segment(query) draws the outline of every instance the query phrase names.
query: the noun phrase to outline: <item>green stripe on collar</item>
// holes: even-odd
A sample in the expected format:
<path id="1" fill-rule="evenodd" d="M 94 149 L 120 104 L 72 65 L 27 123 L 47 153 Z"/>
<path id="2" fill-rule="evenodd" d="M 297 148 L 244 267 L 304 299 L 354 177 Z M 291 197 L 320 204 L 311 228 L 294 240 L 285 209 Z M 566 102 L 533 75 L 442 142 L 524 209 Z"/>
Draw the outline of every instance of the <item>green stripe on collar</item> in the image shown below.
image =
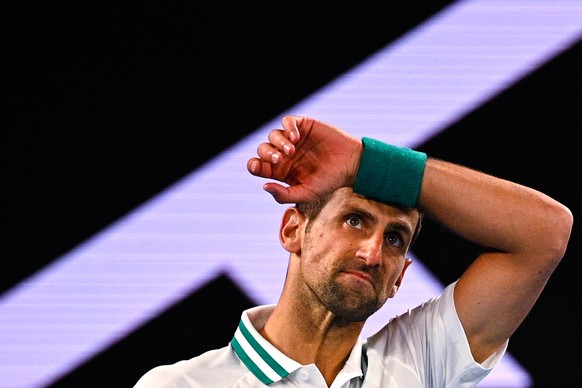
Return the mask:
<path id="1" fill-rule="evenodd" d="M 231 340 L 231 345 L 235 352 L 248 369 L 263 383 L 268 385 L 274 382 L 264 374 L 261 370 L 252 360 L 241 347 L 237 340 L 233 337 L 232 342 Z"/>
<path id="2" fill-rule="evenodd" d="M 244 339 L 253 349 L 258 355 L 281 379 L 287 376 L 290 373 L 274 359 L 258 342 L 249 331 L 241 319 L 238 327 Z M 251 372 L 262 382 L 266 384 L 270 384 L 273 382 L 261 369 L 243 349 L 237 339 L 236 340 L 236 334 L 231 343 L 235 352 Z"/>

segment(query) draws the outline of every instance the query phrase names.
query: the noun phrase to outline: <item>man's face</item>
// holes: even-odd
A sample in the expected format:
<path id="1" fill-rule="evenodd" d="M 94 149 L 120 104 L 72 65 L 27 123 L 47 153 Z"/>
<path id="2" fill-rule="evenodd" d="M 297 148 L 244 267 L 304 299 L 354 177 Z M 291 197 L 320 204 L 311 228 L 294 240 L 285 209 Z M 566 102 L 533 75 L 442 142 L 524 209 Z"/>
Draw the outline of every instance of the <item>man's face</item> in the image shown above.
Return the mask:
<path id="1" fill-rule="evenodd" d="M 420 216 L 415 209 L 405 210 L 368 199 L 353 193 L 352 188 L 341 188 L 335 192 L 330 200 L 306 229 L 301 252 L 300 272 L 306 285 L 326 308 L 339 317 L 350 322 L 363 321 L 380 308 L 388 298 L 394 296 L 407 266 L 411 262 L 406 260 L 406 255 Z"/>

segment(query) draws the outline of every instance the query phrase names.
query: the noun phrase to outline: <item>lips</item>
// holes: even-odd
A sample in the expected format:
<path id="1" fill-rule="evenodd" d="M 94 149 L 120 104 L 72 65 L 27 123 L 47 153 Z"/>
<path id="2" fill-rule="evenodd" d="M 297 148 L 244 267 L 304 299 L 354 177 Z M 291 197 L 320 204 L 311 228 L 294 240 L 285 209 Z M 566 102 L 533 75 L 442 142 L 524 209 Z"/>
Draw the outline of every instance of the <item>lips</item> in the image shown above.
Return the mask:
<path id="1" fill-rule="evenodd" d="M 370 283 L 373 287 L 374 283 L 371 277 L 367 272 L 356 270 L 350 270 L 348 271 L 343 271 L 345 274 L 350 275 L 357 278 L 357 279 Z"/>

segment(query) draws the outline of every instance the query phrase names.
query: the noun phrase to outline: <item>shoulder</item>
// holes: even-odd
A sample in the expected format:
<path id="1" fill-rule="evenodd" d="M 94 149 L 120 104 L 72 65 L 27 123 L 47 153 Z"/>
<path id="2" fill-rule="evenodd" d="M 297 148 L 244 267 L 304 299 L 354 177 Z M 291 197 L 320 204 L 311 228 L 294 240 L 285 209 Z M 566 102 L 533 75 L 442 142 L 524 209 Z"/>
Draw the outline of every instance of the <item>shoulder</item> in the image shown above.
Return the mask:
<path id="1" fill-rule="evenodd" d="M 394 317 L 376 334 L 372 338 L 381 335 L 394 335 L 401 334 L 409 337 L 411 332 L 418 331 L 427 334 L 432 333 L 431 335 L 437 334 L 440 331 L 462 329 L 455 307 L 453 295 L 456 281 L 443 289 L 442 293 L 433 297 L 419 305 L 405 312 Z"/>
<path id="2" fill-rule="evenodd" d="M 406 381 L 408 386 L 457 386 L 458 379 L 476 383 L 485 377 L 503 354 L 503 350 L 485 365 L 478 364 L 473 358 L 462 326 L 456 312 L 453 295 L 456 282 L 444 288 L 441 294 L 394 318 L 378 332 L 367 339 L 368 371 L 366 379 L 381 379 L 384 374 L 379 371 L 389 371 L 388 375 L 392 376 L 399 381 Z"/>
<path id="3" fill-rule="evenodd" d="M 466 342 L 463 329 L 455 309 L 453 295 L 455 283 L 446 287 L 442 293 L 409 310 L 393 318 L 381 329 L 367 340 L 369 348 L 373 349 L 383 356 L 396 355 L 400 358 L 415 362 L 429 356 L 434 357 L 435 353 L 440 354 L 449 346 L 455 346 L 454 344 Z"/>

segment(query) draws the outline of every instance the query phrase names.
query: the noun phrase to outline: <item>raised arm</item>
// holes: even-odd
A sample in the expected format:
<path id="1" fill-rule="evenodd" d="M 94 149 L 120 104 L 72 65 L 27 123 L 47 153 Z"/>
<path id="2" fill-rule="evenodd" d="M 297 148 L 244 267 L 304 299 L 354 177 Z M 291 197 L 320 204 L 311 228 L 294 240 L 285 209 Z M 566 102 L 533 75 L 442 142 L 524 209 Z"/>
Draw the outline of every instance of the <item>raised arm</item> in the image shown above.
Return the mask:
<path id="1" fill-rule="evenodd" d="M 566 207 L 539 191 L 460 166 L 429 158 L 426 165 L 419 198 L 419 205 L 428 215 L 459 235 L 486 248 L 484 252 L 468 267 L 459 280 L 455 289 L 455 304 L 476 361 L 483 361 L 512 335 L 528 314 L 555 268 L 564 255 L 567 247 L 573 220 L 571 212 Z"/>
<path id="2" fill-rule="evenodd" d="M 566 250 L 573 221 L 572 215 L 568 208 L 539 191 L 471 169 L 428 157 L 424 169 L 416 206 L 440 223 L 464 238 L 485 247 L 484 252 L 470 264 L 457 283 L 455 290 L 455 304 L 475 358 L 478 362 L 482 362 L 502 345 L 525 319 Z M 361 141 L 332 126 L 312 119 L 289 116 L 282 120 L 283 128 L 270 133 L 268 143 L 261 144 L 258 149 L 258 158 L 249 159 L 248 168 L 251 174 L 287 183 L 289 188 L 271 181 L 263 187 L 279 202 L 303 202 L 342 186 L 353 186 L 359 173 L 359 164 L 364 148 Z"/>

